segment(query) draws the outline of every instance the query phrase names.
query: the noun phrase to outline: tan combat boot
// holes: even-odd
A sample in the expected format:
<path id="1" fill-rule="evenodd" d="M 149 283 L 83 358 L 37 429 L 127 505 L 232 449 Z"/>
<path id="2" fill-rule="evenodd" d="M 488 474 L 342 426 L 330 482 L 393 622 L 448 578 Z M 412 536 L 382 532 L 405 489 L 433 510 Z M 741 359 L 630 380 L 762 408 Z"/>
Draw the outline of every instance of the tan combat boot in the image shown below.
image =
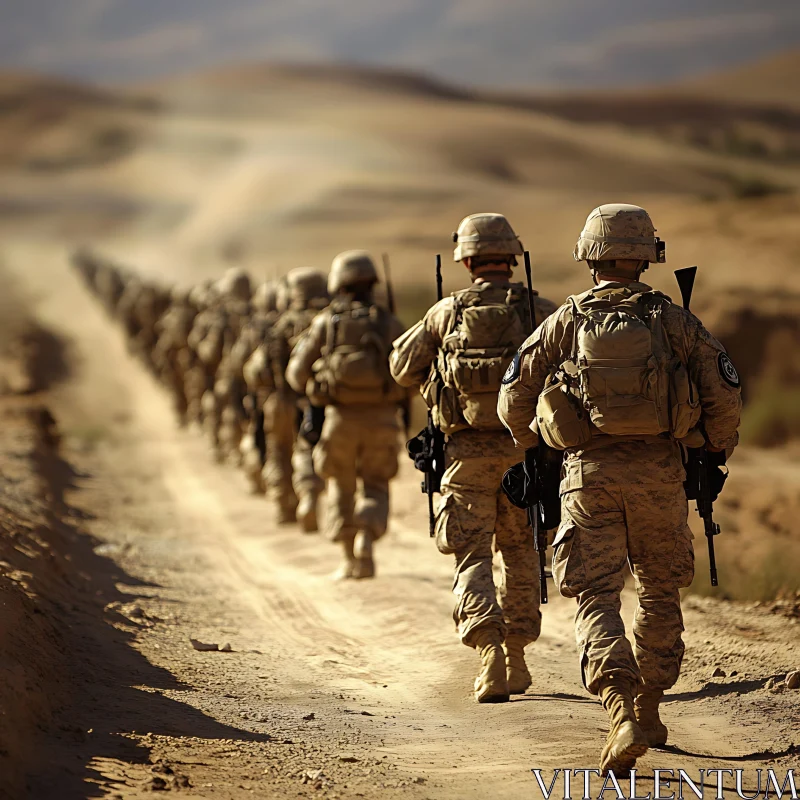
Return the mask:
<path id="1" fill-rule="evenodd" d="M 354 547 L 355 564 L 353 573 L 353 577 L 359 579 L 371 578 L 375 576 L 375 566 L 373 556 L 373 536 L 371 532 L 367 530 L 362 530 L 356 535 Z"/>
<path id="2" fill-rule="evenodd" d="M 354 534 L 345 534 L 338 540 L 343 548 L 343 559 L 341 565 L 334 575 L 334 580 L 347 580 L 355 577 L 354 573 L 356 564 L 354 552 Z"/>
<path id="3" fill-rule="evenodd" d="M 640 726 L 644 732 L 650 747 L 657 747 L 665 745 L 668 739 L 668 730 L 661 720 L 659 714 L 659 705 L 663 695 L 663 690 L 651 688 L 642 686 L 635 700 L 635 713 Z"/>
<path id="4" fill-rule="evenodd" d="M 318 499 L 315 492 L 306 492 L 300 495 L 296 513 L 297 519 L 302 529 L 306 533 L 314 533 L 318 531 Z"/>
<path id="5" fill-rule="evenodd" d="M 623 680 L 610 680 L 602 685 L 599 692 L 602 705 L 609 715 L 611 727 L 600 758 L 600 769 L 604 776 L 611 772 L 618 776 L 624 776 L 635 764 L 637 759 L 648 751 L 648 741 L 646 735 L 637 722 L 634 706 L 634 687 L 631 682 Z"/>
<path id="6" fill-rule="evenodd" d="M 474 688 L 476 700 L 480 703 L 494 703 L 507 702 L 509 698 L 509 687 L 506 672 L 505 655 L 502 645 L 502 636 L 496 628 L 490 628 L 476 632 L 474 645 L 482 660 L 482 669 L 475 681 Z"/>
<path id="7" fill-rule="evenodd" d="M 524 648 L 527 643 L 521 636 L 511 634 L 507 636 L 504 644 L 507 681 L 510 694 L 524 694 L 531 685 L 532 681 L 524 656 Z"/>

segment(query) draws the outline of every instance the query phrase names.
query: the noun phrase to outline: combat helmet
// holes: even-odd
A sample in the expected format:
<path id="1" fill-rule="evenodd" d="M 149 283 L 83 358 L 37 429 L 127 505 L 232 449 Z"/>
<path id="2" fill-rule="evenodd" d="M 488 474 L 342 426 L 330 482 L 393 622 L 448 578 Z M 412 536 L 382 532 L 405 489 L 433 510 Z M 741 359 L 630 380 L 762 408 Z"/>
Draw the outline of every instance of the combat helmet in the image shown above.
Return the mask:
<path id="1" fill-rule="evenodd" d="M 277 299 L 278 287 L 276 281 L 266 281 L 258 286 L 253 293 L 252 304 L 254 309 L 263 313 L 274 312 L 277 308 Z"/>
<path id="2" fill-rule="evenodd" d="M 249 275 L 242 269 L 237 267 L 233 267 L 228 269 L 222 279 L 218 282 L 217 287 L 220 294 L 231 299 L 246 302 L 250 300 L 251 294 L 251 284 Z"/>
<path id="3" fill-rule="evenodd" d="M 468 216 L 462 220 L 457 230 L 453 235 L 453 241 L 457 244 L 454 253 L 454 261 L 458 262 L 468 257 L 501 255 L 513 257 L 524 254 L 523 245 L 505 217 L 497 213 L 479 213 Z"/>
<path id="4" fill-rule="evenodd" d="M 322 307 L 328 303 L 327 277 L 323 272 L 311 267 L 301 267 L 291 270 L 286 277 L 288 294 L 290 307 L 302 310 L 311 307 Z"/>
<path id="5" fill-rule="evenodd" d="M 328 280 L 328 293 L 334 295 L 343 288 L 355 285 L 366 286 L 371 286 L 378 282 L 379 278 L 375 264 L 369 253 L 363 250 L 349 250 L 341 253 L 334 258 Z"/>
<path id="6" fill-rule="evenodd" d="M 619 259 L 637 260 L 653 263 L 662 263 L 666 262 L 665 245 L 655 234 L 655 228 L 649 215 L 642 207 L 626 204 L 607 204 L 599 207 L 591 212 L 580 235 L 573 254 L 576 261 L 609 261 Z"/>

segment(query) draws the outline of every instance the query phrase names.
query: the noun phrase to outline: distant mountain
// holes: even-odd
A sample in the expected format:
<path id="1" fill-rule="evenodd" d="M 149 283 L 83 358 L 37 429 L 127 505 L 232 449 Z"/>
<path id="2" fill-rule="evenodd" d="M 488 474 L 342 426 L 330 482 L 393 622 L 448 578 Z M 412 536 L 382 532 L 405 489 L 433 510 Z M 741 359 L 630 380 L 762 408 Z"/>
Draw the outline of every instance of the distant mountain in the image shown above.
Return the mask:
<path id="1" fill-rule="evenodd" d="M 605 0 L 601 3 L 584 0 L 406 0 L 382 4 L 367 0 L 224 0 L 26 0 L 0 0 L 3 25 L 0 29 L 0 67 L 28 68 L 98 81 L 137 80 L 246 60 L 368 64 L 414 68 L 460 84 L 502 87 L 613 87 L 679 80 L 767 56 L 800 44 L 800 4 L 793 0 Z"/>

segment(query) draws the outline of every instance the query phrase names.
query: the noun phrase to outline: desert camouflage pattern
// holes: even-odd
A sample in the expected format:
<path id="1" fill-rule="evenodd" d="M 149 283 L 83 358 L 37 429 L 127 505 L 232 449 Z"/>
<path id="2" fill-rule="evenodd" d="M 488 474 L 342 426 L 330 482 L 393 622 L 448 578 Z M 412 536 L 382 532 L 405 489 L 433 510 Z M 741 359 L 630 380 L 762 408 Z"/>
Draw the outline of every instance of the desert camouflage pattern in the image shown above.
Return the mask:
<path id="1" fill-rule="evenodd" d="M 270 377 L 263 379 L 273 384 L 274 390 L 265 404 L 265 429 L 269 444 L 263 476 L 267 486 L 268 496 L 277 503 L 281 519 L 286 522 L 293 521 L 298 503 L 304 496 L 307 502 L 315 503 L 323 488 L 323 481 L 314 471 L 310 450 L 303 440 L 298 440 L 299 424 L 307 402 L 304 395 L 294 390 L 286 379 L 286 372 L 293 349 L 306 332 L 320 309 L 315 307 L 305 308 L 293 307 L 283 313 L 273 327 L 267 347 L 265 370 Z M 307 302 L 307 298 L 302 298 L 300 304 Z"/>
<path id="2" fill-rule="evenodd" d="M 562 523 L 557 534 L 553 564 L 554 580 L 562 595 L 578 600 L 575 628 L 584 684 L 595 695 L 603 682 L 619 678 L 663 690 L 673 687 L 678 678 L 685 647 L 681 637 L 683 626 L 679 590 L 690 585 L 694 574 L 693 536 L 687 525 L 688 507 L 680 480 L 646 483 L 628 481 L 635 464 L 642 468 L 654 456 L 668 461 L 669 444 L 636 442 L 603 449 L 618 450 L 617 459 L 630 458 L 627 468 L 614 472 L 603 459 L 582 462 L 586 466 L 595 466 L 617 482 L 591 488 L 574 486 L 575 481 L 565 486 L 562 496 Z M 620 612 L 620 596 L 630 564 L 639 601 L 633 625 L 634 649 L 627 638 Z"/>
<path id="3" fill-rule="evenodd" d="M 458 262 L 468 257 L 496 255 L 509 256 L 523 255 L 524 248 L 508 221 L 503 215 L 495 213 L 477 213 L 464 218 L 459 225 L 458 229 L 453 235 L 453 240 L 457 245 L 454 251 L 454 261 Z"/>
<path id="4" fill-rule="evenodd" d="M 670 688 L 678 678 L 683 650 L 683 625 L 678 591 L 691 583 L 694 568 L 692 537 L 687 525 L 688 506 L 683 490 L 684 473 L 680 446 L 666 436 L 618 437 L 597 434 L 586 446 L 565 451 L 561 485 L 562 521 L 554 543 L 553 572 L 561 594 L 577 599 L 576 633 L 585 685 L 590 692 L 597 693 L 603 683 L 616 676 L 659 689 Z M 730 450 L 736 446 L 741 404 L 740 388 L 722 375 L 722 345 L 708 333 L 696 317 L 672 303 L 663 311 L 663 326 L 674 352 L 686 366 L 699 393 L 706 438 L 712 447 Z M 535 417 L 537 401 L 549 375 L 570 355 L 573 326 L 572 306 L 568 301 L 549 317 L 521 348 L 518 376 L 501 389 L 497 412 L 520 446 L 533 447 L 538 440 L 530 426 Z M 629 563 L 635 577 L 638 601 L 634 630 L 635 650 L 629 646 L 620 614 L 620 597 Z M 627 284 L 635 292 L 652 291 L 644 283 Z M 598 285 L 617 289 L 623 285 L 608 280 Z"/>
<path id="5" fill-rule="evenodd" d="M 441 553 L 455 556 L 453 592 L 457 601 L 453 616 L 460 639 L 467 646 L 475 646 L 476 632 L 496 627 L 503 639 L 508 635 L 518 636 L 526 645 L 538 640 L 541 628 L 539 565 L 525 511 L 511 505 L 501 491 L 500 484 L 505 471 L 521 459 L 510 436 L 489 432 L 467 430 L 452 434 L 447 445 L 447 467 L 442 484 L 442 493 L 436 517 L 436 544 Z M 499 552 L 502 579 L 499 586 L 495 585 L 493 573 L 493 547 Z"/>
<path id="6" fill-rule="evenodd" d="M 189 346 L 189 337 L 197 311 L 189 301 L 188 294 L 173 296 L 171 304 L 157 323 L 158 338 L 154 349 L 153 358 L 159 377 L 170 393 L 173 401 L 173 407 L 180 426 L 187 424 L 188 400 L 186 389 L 186 374 L 192 362 Z"/>
<path id="7" fill-rule="evenodd" d="M 654 263 L 658 261 L 655 239 L 655 230 L 652 220 L 646 211 L 640 207 L 626 204 L 609 204 L 598 207 L 591 212 L 580 235 L 573 254 L 576 261 L 591 261 L 625 259 L 642 260 Z"/>
<path id="8" fill-rule="evenodd" d="M 506 469 L 521 460 L 522 454 L 505 431 L 479 431 L 468 429 L 450 435 L 447 445 L 447 465 L 436 522 L 437 545 L 442 552 L 452 554 L 455 561 L 454 593 L 457 602 L 454 617 L 460 638 L 467 646 L 475 646 L 477 631 L 497 628 L 503 636 L 510 633 L 521 636 L 529 643 L 538 638 L 540 628 L 538 563 L 525 513 L 513 507 L 500 492 L 500 482 Z M 421 386 L 426 382 L 446 336 L 455 326 L 455 299 L 449 296 L 435 304 L 420 321 L 395 341 L 389 364 L 393 377 L 403 387 Z M 555 304 L 537 295 L 534 299 L 535 323 L 539 324 L 556 308 Z M 493 544 L 501 554 L 501 585 L 496 587 L 492 572 Z M 497 283 L 499 287 L 508 289 L 512 283 Z M 484 281 L 478 277 L 476 285 Z"/>
<path id="9" fill-rule="evenodd" d="M 397 475 L 399 444 L 398 404 L 389 402 L 379 405 L 328 405 L 320 440 L 313 449 L 313 471 L 326 481 L 327 495 L 326 531 L 334 542 L 352 543 L 359 531 L 368 533 L 372 541 L 377 541 L 386 533 L 389 511 L 389 481 Z M 286 370 L 287 381 L 297 393 L 303 392 L 312 374 L 314 365 L 323 355 L 334 309 L 330 308 L 323 311 L 315 318 L 306 334 L 298 342 Z M 393 315 L 388 315 L 387 323 L 389 342 L 402 334 L 405 326 Z"/>

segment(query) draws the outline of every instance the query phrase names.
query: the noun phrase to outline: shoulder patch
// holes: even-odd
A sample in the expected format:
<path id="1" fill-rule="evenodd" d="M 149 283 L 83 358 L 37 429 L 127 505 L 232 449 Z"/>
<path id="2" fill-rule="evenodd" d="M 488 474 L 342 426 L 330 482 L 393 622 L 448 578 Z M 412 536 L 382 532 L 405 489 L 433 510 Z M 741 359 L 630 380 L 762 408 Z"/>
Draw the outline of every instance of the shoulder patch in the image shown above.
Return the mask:
<path id="1" fill-rule="evenodd" d="M 519 351 L 514 356 L 505 373 L 501 381 L 502 385 L 508 385 L 518 379 L 520 374 L 520 366 L 521 360 Z"/>
<path id="2" fill-rule="evenodd" d="M 741 384 L 739 375 L 727 353 L 721 351 L 718 356 L 718 367 L 720 375 L 726 383 L 735 388 L 739 388 Z"/>

